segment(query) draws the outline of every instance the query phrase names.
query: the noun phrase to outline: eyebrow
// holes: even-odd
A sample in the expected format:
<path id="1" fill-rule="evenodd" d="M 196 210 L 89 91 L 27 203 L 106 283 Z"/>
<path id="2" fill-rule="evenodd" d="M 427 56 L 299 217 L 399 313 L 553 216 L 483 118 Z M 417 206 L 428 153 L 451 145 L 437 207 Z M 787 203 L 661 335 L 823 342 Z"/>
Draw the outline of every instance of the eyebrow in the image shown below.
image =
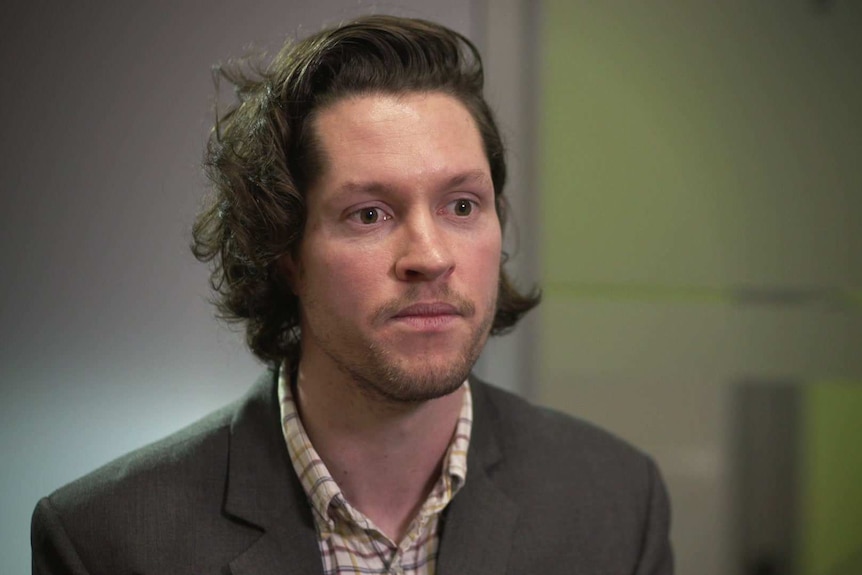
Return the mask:
<path id="1" fill-rule="evenodd" d="M 384 182 L 370 181 L 365 182 L 361 181 L 349 181 L 341 185 L 337 190 L 338 195 L 349 193 L 383 193 L 397 190 L 398 186 L 393 186 Z M 442 189 L 450 189 L 459 187 L 468 184 L 472 184 L 491 185 L 490 179 L 485 171 L 477 169 L 456 174 L 445 180 L 440 187 Z"/>

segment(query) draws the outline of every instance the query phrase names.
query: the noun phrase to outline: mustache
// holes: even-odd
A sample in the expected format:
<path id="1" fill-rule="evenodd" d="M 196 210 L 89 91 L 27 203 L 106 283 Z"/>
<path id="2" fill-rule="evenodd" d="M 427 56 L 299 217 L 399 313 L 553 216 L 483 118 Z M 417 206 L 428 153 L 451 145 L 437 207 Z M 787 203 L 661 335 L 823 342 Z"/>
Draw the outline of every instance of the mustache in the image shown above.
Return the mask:
<path id="1" fill-rule="evenodd" d="M 391 318 L 407 307 L 418 303 L 429 302 L 443 303 L 452 306 L 460 316 L 469 317 L 475 314 L 475 305 L 470 299 L 455 291 L 450 287 L 445 285 L 430 292 L 418 286 L 411 286 L 404 295 L 385 303 L 375 310 L 373 317 L 375 323 L 381 323 Z"/>

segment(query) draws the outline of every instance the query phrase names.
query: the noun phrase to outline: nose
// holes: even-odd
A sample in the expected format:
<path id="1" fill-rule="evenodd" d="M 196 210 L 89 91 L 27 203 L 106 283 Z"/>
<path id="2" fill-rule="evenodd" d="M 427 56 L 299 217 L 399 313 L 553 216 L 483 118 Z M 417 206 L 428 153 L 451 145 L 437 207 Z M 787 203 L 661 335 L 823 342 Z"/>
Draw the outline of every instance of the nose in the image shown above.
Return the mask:
<path id="1" fill-rule="evenodd" d="M 403 224 L 402 231 L 398 239 L 399 244 L 395 266 L 396 276 L 399 280 L 415 282 L 420 281 L 432 281 L 450 276 L 455 266 L 450 240 L 432 213 L 424 213 L 411 218 Z"/>

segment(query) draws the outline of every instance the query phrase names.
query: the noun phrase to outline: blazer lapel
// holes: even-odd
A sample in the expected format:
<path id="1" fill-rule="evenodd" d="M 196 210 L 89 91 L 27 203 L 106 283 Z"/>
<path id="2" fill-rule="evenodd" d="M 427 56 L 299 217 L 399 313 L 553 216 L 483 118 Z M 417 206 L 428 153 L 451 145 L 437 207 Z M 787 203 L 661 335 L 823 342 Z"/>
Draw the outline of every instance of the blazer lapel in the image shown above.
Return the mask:
<path id="1" fill-rule="evenodd" d="M 438 559 L 438 572 L 442 575 L 465 573 L 473 575 L 498 575 L 506 571 L 518 514 L 518 507 L 492 480 L 493 470 L 503 459 L 492 423 L 492 412 L 483 393 L 483 383 L 471 379 L 474 407 L 474 418 L 469 451 L 467 479 L 463 487 L 450 503 L 446 511 Z"/>
<path id="2" fill-rule="evenodd" d="M 230 563 L 233 575 L 281 575 L 322 573 L 322 566 L 312 514 L 304 492 L 294 471 L 283 439 L 277 395 L 277 371 L 271 371 L 261 378 L 234 417 L 231 428 L 229 467 L 224 509 L 227 514 L 243 523 L 260 528 L 262 533 L 255 543 Z"/>

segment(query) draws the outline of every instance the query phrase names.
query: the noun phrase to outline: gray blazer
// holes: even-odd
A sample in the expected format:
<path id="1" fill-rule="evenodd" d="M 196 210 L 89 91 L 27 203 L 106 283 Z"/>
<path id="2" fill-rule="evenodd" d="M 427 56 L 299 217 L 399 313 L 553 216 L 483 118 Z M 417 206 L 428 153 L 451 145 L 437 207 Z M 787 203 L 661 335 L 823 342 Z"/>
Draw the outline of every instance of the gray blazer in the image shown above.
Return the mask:
<path id="1" fill-rule="evenodd" d="M 313 519 L 304 493 L 290 463 L 281 430 L 275 371 L 264 374 L 246 397 L 163 440 L 121 458 L 39 501 L 32 520 L 33 574 L 161 574 L 304 575 L 322 572 Z M 473 379 L 474 423 L 469 453 L 467 482 L 445 511 L 438 561 L 438 574 L 501 574 L 668 575 L 673 571 L 668 535 L 669 513 L 667 495 L 654 463 L 647 457 L 609 434 L 565 415 L 531 406 L 517 397 Z"/>

